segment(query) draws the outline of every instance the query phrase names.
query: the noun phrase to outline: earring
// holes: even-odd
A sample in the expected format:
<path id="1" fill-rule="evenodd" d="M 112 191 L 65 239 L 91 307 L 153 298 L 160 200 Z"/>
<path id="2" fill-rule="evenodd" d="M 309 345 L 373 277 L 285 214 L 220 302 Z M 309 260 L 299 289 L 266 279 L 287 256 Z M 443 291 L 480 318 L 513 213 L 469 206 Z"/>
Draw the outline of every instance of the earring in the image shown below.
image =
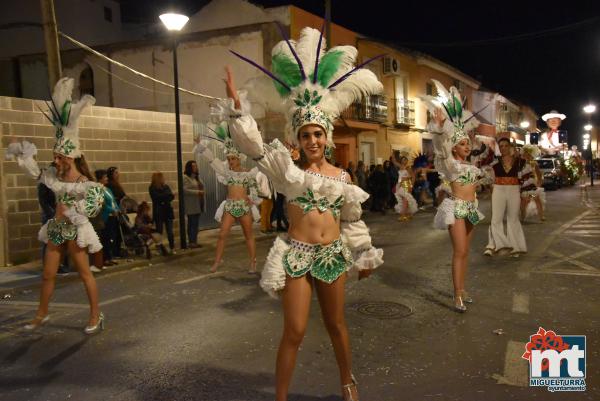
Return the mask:
<path id="1" fill-rule="evenodd" d="M 326 146 L 324 151 L 324 155 L 326 159 L 331 159 L 333 152 L 333 148 L 331 146 L 327 145 Z"/>

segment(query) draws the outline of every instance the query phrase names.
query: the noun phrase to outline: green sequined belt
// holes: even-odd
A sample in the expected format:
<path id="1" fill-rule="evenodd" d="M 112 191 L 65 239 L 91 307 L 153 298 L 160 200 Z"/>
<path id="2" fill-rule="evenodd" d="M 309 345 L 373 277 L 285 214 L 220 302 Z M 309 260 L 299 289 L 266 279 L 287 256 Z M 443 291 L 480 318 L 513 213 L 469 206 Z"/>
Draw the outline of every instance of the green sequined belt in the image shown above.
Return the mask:
<path id="1" fill-rule="evenodd" d="M 224 210 L 235 218 L 239 218 L 250 212 L 250 207 L 246 201 L 247 200 L 240 199 L 236 200 L 232 199 L 227 199 L 225 205 Z"/>
<path id="2" fill-rule="evenodd" d="M 483 218 L 482 214 L 478 211 L 478 204 L 477 200 L 473 201 L 467 201 L 459 198 L 451 197 L 454 202 L 454 214 L 455 218 L 460 219 L 465 219 L 469 221 L 472 225 L 478 224 Z"/>
<path id="3" fill-rule="evenodd" d="M 283 263 L 286 273 L 293 278 L 300 277 L 309 272 L 315 278 L 330 284 L 343 274 L 353 262 L 352 254 L 349 248 L 339 238 L 329 245 L 313 244 L 309 244 L 291 239 L 289 241 L 290 249 L 285 252 L 283 256 Z"/>
<path id="4" fill-rule="evenodd" d="M 64 219 L 58 220 L 53 218 L 48 221 L 47 225 L 47 229 L 48 239 L 54 244 L 58 246 L 69 240 L 75 240 L 77 236 L 77 227 L 68 220 Z"/>

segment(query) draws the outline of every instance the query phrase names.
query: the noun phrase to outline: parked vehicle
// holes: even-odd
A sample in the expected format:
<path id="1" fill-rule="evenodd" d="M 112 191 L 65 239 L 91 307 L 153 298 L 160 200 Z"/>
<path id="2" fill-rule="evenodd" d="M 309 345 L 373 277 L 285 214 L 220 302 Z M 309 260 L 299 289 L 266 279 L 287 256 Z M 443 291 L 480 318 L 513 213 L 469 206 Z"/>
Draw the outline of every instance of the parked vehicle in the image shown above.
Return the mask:
<path id="1" fill-rule="evenodd" d="M 543 187 L 546 189 L 556 189 L 560 188 L 564 185 L 565 181 L 562 173 L 561 168 L 560 160 L 556 158 L 542 158 L 536 160 L 539 166 L 543 179 Z"/>

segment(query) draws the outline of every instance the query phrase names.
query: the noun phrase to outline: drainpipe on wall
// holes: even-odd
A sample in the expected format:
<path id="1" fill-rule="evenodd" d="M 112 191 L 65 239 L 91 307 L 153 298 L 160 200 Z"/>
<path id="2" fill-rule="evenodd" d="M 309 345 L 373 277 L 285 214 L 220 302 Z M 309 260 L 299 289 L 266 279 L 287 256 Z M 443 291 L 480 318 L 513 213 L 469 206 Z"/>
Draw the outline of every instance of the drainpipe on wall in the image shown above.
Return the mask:
<path id="1" fill-rule="evenodd" d="M 53 0 L 40 0 L 42 16 L 44 36 L 47 58 L 47 63 L 49 78 L 49 87 L 53 88 L 60 78 L 62 73 L 57 27 Z"/>

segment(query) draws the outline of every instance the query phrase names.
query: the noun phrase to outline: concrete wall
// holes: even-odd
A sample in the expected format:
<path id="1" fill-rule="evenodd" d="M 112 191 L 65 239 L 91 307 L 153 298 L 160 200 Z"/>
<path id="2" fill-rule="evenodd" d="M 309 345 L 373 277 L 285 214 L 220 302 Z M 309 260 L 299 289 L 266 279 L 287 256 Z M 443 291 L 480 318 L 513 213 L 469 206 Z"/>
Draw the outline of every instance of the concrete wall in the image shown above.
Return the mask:
<path id="1" fill-rule="evenodd" d="M 149 200 L 148 188 L 152 172 L 159 170 L 165 174 L 167 182 L 175 193 L 177 189 L 176 170 L 175 125 L 174 114 L 94 106 L 83 115 L 80 121 L 80 135 L 82 148 L 92 171 L 99 168 L 118 166 L 122 174 L 121 179 L 126 193 L 137 201 Z M 7 263 L 16 264 L 39 258 L 40 244 L 37 239 L 37 233 L 40 227 L 40 215 L 35 182 L 23 174 L 15 162 L 5 161 L 2 156 L 0 172 L 0 228 L 4 236 L 0 244 L 0 265 Z M 26 139 L 36 144 L 39 150 L 38 160 L 42 166 L 48 164 L 52 157 L 52 148 L 55 142 L 53 128 L 38 110 L 34 103 L 45 109 L 44 102 L 27 99 L 0 97 L 0 112 L 2 155 L 10 141 Z M 183 162 L 191 158 L 192 138 L 192 116 L 182 115 Z M 177 215 L 178 204 L 175 200 L 172 204 Z"/>

